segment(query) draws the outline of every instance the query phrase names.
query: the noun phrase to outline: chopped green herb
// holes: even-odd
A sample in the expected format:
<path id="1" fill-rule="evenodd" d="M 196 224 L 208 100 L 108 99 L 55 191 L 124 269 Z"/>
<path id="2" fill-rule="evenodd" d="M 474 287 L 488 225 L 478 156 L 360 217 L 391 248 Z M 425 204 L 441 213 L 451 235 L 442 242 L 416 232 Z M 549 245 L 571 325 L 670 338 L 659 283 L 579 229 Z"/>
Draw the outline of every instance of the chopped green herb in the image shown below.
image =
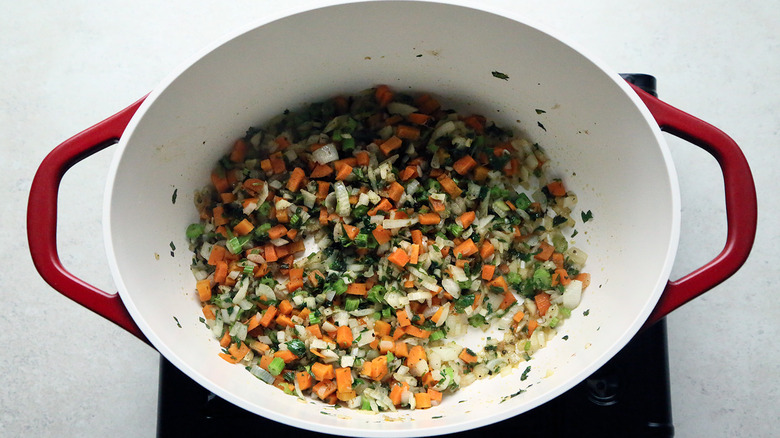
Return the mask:
<path id="1" fill-rule="evenodd" d="M 492 71 L 491 73 L 493 77 L 504 80 L 508 80 L 509 78 L 509 76 L 504 73 L 497 71 Z"/>
<path id="2" fill-rule="evenodd" d="M 582 220 L 583 223 L 587 222 L 592 219 L 593 219 L 593 215 L 590 209 L 586 212 L 581 212 L 581 216 Z"/>

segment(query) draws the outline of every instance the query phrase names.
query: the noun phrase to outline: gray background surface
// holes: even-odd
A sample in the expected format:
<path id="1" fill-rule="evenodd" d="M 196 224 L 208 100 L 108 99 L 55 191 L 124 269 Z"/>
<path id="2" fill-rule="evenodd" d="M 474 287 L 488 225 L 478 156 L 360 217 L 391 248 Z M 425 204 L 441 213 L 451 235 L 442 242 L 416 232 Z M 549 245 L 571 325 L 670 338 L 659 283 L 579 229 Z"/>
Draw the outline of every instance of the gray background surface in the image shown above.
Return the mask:
<path id="1" fill-rule="evenodd" d="M 8 191 L 0 207 L 0 341 L 3 350 L 0 356 L 0 436 L 88 436 L 147 437 L 155 435 L 158 354 L 122 330 L 58 294 L 39 277 L 31 262 L 26 239 L 25 213 L 30 183 L 40 162 L 55 145 L 137 100 L 213 40 L 282 7 L 282 2 L 239 0 L 224 2 L 180 0 L 21 2 L 4 0 L 0 20 L 0 183 Z M 738 274 L 669 317 L 673 413 L 677 436 L 776 436 L 780 364 L 777 346 L 779 307 L 777 295 L 778 201 L 775 172 L 780 126 L 780 55 L 777 28 L 780 18 L 780 1 L 742 2 L 716 0 L 633 2 L 606 0 L 583 2 L 556 0 L 542 2 L 498 0 L 492 2 L 523 11 L 530 21 L 544 25 L 589 51 L 618 72 L 649 72 L 659 79 L 659 94 L 666 101 L 723 129 L 741 145 L 754 171 L 760 206 L 758 235 L 752 256 Z M 114 291 L 101 239 L 102 194 L 112 153 L 110 148 L 75 166 L 64 178 L 60 191 L 59 242 L 62 261 L 72 272 L 104 290 Z M 683 211 L 682 238 L 672 277 L 682 276 L 716 256 L 726 240 L 722 179 L 716 162 L 702 150 L 670 137 L 669 143 L 679 173 Z"/>

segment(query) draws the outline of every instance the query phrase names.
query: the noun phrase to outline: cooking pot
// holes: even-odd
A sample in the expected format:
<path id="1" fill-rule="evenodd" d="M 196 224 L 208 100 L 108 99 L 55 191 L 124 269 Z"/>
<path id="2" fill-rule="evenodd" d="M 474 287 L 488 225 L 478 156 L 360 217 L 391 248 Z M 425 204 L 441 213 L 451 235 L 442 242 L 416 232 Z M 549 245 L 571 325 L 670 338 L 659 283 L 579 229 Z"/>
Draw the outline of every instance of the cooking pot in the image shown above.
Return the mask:
<path id="1" fill-rule="evenodd" d="M 721 131 L 628 85 L 617 74 L 550 33 L 525 23 L 517 11 L 418 1 L 366 2 L 327 5 L 268 18 L 213 45 L 138 102 L 59 145 L 43 161 L 32 183 L 27 232 L 33 259 L 42 277 L 57 290 L 145 340 L 190 377 L 219 396 L 254 413 L 291 425 L 327 433 L 360 436 L 427 436 L 471 429 L 514 416 L 556 397 L 590 375 L 619 351 L 639 330 L 732 275 L 747 258 L 755 236 L 757 205 L 750 168 L 737 145 Z M 207 184 L 210 169 L 236 138 L 280 112 L 337 95 L 351 93 L 382 83 L 401 91 L 429 91 L 460 112 L 483 114 L 543 145 L 566 186 L 578 194 L 580 209 L 593 212 L 593 220 L 579 226 L 575 244 L 590 255 L 586 267 L 593 280 L 572 316 L 561 325 L 558 336 L 528 362 L 532 370 L 521 380 L 525 364 L 509 375 L 477 381 L 431 409 L 374 414 L 329 407 L 312 400 L 302 401 L 263 383 L 244 370 L 219 358 L 219 345 L 199 319 L 201 309 L 189 268 L 191 259 L 184 231 L 187 225 L 198 220 L 192 193 Z M 57 190 L 62 176 L 73 164 L 117 142 L 104 201 L 104 231 L 109 263 L 119 295 L 105 293 L 73 276 L 59 262 L 56 245 Z M 661 131 L 666 131 L 708 150 L 717 160 L 723 172 L 728 225 L 726 246 L 714 260 L 679 280 L 669 281 L 680 230 L 680 197 L 676 173 Z"/>

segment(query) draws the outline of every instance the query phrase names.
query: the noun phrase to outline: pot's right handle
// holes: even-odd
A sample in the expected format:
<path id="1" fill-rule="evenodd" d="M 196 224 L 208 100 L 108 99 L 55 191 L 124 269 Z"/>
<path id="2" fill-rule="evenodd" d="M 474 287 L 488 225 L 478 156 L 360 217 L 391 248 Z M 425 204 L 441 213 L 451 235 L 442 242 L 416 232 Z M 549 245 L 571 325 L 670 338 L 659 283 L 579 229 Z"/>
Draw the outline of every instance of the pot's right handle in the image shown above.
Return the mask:
<path id="1" fill-rule="evenodd" d="M 145 342 L 149 342 L 127 311 L 118 294 L 109 294 L 87 283 L 70 273 L 62 264 L 58 256 L 56 235 L 57 225 L 58 190 L 64 174 L 75 164 L 99 151 L 116 143 L 145 97 L 125 109 L 72 137 L 53 149 L 44 159 L 38 169 L 32 182 L 27 210 L 27 234 L 31 255 L 36 268 L 45 281 L 62 294 L 113 322 Z"/>
<path id="2" fill-rule="evenodd" d="M 648 108 L 662 130 L 700 147 L 712 155 L 717 161 L 722 171 L 724 180 L 727 227 L 727 235 L 725 247 L 715 258 L 700 268 L 677 280 L 669 281 L 665 290 L 644 326 L 648 327 L 675 309 L 721 283 L 735 273 L 747 259 L 754 241 L 757 227 L 757 198 L 752 174 L 746 159 L 736 142 L 719 129 L 660 100 L 635 86 L 631 85 Z"/>

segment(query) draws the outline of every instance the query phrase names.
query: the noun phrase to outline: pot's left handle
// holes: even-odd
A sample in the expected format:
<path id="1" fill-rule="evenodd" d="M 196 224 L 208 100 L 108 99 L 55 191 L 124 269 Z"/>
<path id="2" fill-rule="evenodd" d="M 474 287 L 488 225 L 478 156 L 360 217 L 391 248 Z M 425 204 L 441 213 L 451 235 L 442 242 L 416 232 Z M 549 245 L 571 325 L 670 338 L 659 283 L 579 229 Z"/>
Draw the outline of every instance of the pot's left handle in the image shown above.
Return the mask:
<path id="1" fill-rule="evenodd" d="M 127 311 L 118 294 L 109 294 L 89 284 L 70 273 L 62 264 L 58 256 L 56 234 L 57 226 L 58 190 L 63 176 L 73 165 L 103 149 L 117 143 L 129 122 L 145 98 L 144 97 L 116 114 L 70 138 L 51 151 L 44 159 L 38 169 L 32 182 L 27 209 L 27 235 L 32 258 L 36 268 L 45 281 L 60 293 L 113 322 L 145 342 L 149 342 Z"/>

